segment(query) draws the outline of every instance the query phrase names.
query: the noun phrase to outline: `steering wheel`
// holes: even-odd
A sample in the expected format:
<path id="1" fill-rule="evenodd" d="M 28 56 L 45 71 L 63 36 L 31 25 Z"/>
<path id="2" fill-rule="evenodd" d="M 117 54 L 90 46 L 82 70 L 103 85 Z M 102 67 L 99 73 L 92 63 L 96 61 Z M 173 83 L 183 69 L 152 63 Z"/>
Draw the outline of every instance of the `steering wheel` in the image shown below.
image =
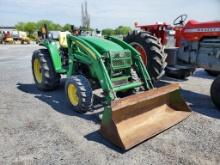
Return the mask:
<path id="1" fill-rule="evenodd" d="M 184 25 L 184 23 L 186 20 L 188 16 L 186 15 L 188 14 L 182 14 L 176 18 L 173 22 L 173 25 Z"/>

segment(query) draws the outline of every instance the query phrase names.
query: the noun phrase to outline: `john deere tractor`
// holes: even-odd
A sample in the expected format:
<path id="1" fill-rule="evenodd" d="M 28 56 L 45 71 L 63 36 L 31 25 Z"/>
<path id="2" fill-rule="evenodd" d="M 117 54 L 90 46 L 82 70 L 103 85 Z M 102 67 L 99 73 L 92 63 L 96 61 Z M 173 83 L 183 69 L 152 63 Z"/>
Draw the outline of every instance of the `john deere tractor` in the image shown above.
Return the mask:
<path id="1" fill-rule="evenodd" d="M 186 118 L 190 114 L 190 110 L 180 95 L 179 90 L 179 86 L 176 84 L 166 86 L 156 89 L 153 84 L 151 79 L 138 51 L 128 44 L 123 41 L 113 37 L 102 38 L 89 36 L 75 36 L 64 32 L 60 32 L 59 39 L 54 39 L 48 36 L 40 41 L 40 45 L 45 47 L 45 48 L 34 51 L 32 58 L 32 67 L 34 80 L 36 85 L 39 89 L 44 91 L 53 90 L 59 86 L 61 75 L 66 75 L 67 78 L 65 86 L 65 91 L 67 99 L 73 110 L 84 113 L 93 108 L 93 90 L 97 88 L 102 88 L 105 98 L 105 105 L 101 123 L 101 133 L 113 143 L 125 149 L 128 149 L 176 124 Z M 130 95 L 120 98 L 118 93 L 126 93 Z"/>

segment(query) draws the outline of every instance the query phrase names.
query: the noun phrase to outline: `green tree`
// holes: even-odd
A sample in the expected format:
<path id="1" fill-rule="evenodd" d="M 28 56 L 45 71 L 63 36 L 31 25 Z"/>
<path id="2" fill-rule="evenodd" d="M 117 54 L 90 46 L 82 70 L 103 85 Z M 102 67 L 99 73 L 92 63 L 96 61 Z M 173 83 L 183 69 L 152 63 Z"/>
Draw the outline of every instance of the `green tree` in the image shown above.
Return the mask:
<path id="1" fill-rule="evenodd" d="M 31 36 L 32 36 L 36 29 L 36 23 L 32 22 L 28 22 L 24 24 L 24 31 L 28 32 L 28 35 Z"/>
<path id="2" fill-rule="evenodd" d="M 53 26 L 53 30 L 61 31 L 62 30 L 62 26 L 59 24 L 55 24 L 55 23 L 51 26 Z"/>
<path id="3" fill-rule="evenodd" d="M 49 31 L 50 30 L 62 30 L 62 26 L 59 24 L 52 22 L 54 21 L 46 20 L 41 20 L 36 23 L 37 25 L 37 29 L 40 29 L 45 23 L 47 26 Z"/>
<path id="4" fill-rule="evenodd" d="M 114 30 L 110 28 L 105 28 L 107 29 L 103 29 L 102 32 L 103 35 L 107 35 L 107 36 L 111 35 L 115 35 L 115 31 Z"/>
<path id="5" fill-rule="evenodd" d="M 18 31 L 24 31 L 24 29 L 25 23 L 23 22 L 18 22 L 15 26 Z"/>
<path id="6" fill-rule="evenodd" d="M 115 34 L 118 35 L 125 35 L 132 30 L 129 26 L 119 26 L 119 27 L 115 29 Z"/>
<path id="7" fill-rule="evenodd" d="M 63 31 L 67 31 L 71 32 L 71 24 L 65 24 L 62 29 Z"/>
<path id="8" fill-rule="evenodd" d="M 46 20 L 41 20 L 36 23 L 37 29 L 39 29 L 45 24 L 49 27 L 47 28 L 51 28 L 50 24 L 52 24 L 52 21 Z M 52 29 L 47 29 L 50 30 Z"/>

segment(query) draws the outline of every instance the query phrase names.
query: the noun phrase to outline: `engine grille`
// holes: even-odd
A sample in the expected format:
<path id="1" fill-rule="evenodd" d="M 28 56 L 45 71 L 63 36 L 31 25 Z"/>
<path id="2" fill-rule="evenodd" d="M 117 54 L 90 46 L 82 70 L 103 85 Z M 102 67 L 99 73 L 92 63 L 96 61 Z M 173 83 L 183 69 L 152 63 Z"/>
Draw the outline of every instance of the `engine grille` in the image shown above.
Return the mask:
<path id="1" fill-rule="evenodd" d="M 114 59 L 112 63 L 113 65 L 113 67 L 124 67 L 132 65 L 131 64 L 131 60 L 129 59 Z"/>
<path id="2" fill-rule="evenodd" d="M 111 59 L 111 65 L 113 70 L 120 69 L 128 68 L 131 67 L 132 64 L 131 55 L 129 51 L 123 51 L 121 52 L 117 52 L 111 53 L 110 57 Z"/>

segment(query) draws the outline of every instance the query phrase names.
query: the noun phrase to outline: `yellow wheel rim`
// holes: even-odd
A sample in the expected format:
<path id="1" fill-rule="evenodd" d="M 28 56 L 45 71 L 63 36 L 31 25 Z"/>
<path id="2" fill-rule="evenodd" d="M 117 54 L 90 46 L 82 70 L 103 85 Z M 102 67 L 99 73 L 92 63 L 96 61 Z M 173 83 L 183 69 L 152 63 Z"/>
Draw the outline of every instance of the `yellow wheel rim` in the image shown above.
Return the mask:
<path id="1" fill-rule="evenodd" d="M 68 97 L 72 105 L 77 106 L 79 102 L 79 98 L 77 94 L 77 89 L 75 85 L 71 84 L 69 84 L 68 87 L 67 91 L 68 93 Z"/>
<path id="2" fill-rule="evenodd" d="M 38 83 L 41 83 L 42 81 L 42 74 L 41 70 L 40 61 L 38 58 L 35 58 L 34 61 L 34 74 L 36 79 Z"/>

